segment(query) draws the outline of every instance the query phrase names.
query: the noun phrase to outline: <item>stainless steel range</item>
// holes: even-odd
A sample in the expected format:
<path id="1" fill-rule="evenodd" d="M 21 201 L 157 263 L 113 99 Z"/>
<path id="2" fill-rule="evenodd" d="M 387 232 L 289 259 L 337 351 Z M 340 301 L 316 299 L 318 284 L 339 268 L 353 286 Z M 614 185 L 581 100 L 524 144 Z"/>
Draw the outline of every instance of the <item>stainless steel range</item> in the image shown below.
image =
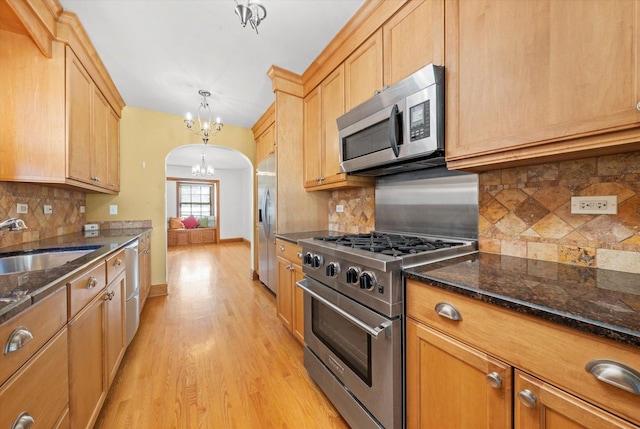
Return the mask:
<path id="1" fill-rule="evenodd" d="M 376 178 L 376 231 L 366 234 L 348 234 L 301 240 L 305 278 L 297 284 L 305 290 L 305 365 L 310 375 L 354 429 L 369 428 L 399 429 L 403 427 L 404 413 L 403 362 L 404 301 L 403 268 L 476 252 L 478 196 L 477 175 L 451 172 L 442 167 Z"/>

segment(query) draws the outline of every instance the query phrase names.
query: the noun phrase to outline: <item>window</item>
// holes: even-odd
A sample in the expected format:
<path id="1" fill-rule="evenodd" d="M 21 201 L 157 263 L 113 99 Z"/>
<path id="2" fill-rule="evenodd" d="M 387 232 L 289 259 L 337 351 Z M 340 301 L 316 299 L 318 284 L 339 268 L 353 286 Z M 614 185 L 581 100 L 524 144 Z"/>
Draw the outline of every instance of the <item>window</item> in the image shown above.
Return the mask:
<path id="1" fill-rule="evenodd" d="M 178 216 L 184 218 L 193 215 L 194 217 L 215 216 L 215 191 L 214 184 L 177 182 L 178 192 Z"/>

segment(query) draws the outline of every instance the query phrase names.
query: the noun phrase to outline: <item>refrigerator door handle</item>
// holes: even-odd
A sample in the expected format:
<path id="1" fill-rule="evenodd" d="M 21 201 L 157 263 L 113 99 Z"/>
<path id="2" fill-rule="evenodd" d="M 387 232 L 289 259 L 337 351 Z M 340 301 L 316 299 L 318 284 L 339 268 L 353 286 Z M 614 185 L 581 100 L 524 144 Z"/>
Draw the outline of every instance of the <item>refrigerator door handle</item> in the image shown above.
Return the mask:
<path id="1" fill-rule="evenodd" d="M 264 218 L 263 227 L 267 241 L 270 237 L 270 224 L 268 208 L 269 204 L 270 197 L 270 193 L 268 189 L 267 189 L 264 200 L 264 209 L 263 207 L 264 214 Z"/>

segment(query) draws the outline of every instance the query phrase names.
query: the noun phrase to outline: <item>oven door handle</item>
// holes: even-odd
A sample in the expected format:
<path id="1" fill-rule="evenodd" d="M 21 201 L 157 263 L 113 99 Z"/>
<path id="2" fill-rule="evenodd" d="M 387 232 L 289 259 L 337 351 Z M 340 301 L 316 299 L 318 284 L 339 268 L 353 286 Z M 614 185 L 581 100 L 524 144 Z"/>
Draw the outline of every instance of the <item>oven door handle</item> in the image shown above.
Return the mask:
<path id="1" fill-rule="evenodd" d="M 296 283 L 296 285 L 302 289 L 307 293 L 348 320 L 358 327 L 377 339 L 380 333 L 384 332 L 389 327 L 392 325 L 393 321 L 386 321 L 374 328 L 365 323 L 321 296 L 307 287 L 305 281 L 303 280 Z"/>

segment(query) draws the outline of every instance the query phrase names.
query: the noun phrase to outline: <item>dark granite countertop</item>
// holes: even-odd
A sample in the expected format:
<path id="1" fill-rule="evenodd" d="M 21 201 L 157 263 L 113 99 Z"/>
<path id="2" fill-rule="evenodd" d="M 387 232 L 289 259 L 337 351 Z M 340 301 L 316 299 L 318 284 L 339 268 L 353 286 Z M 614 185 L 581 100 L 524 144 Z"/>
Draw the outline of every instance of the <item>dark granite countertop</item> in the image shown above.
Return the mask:
<path id="1" fill-rule="evenodd" d="M 284 240 L 297 245 L 299 240 L 322 236 L 344 235 L 345 232 L 332 231 L 326 230 L 322 230 L 320 231 L 310 231 L 290 233 L 276 234 L 276 238 Z"/>
<path id="2" fill-rule="evenodd" d="M 0 275 L 0 297 L 19 296 L 18 300 L 14 302 L 6 302 L 0 301 L 0 324 L 13 317 L 43 299 L 63 286 L 67 280 L 95 262 L 120 249 L 133 240 L 148 232 L 152 228 L 132 228 L 130 229 L 113 229 L 88 233 L 80 232 L 9 247 L 0 248 L 0 257 L 10 255 L 14 252 L 21 252 L 27 250 L 36 250 L 96 246 L 100 246 L 86 255 L 60 266 L 51 269 L 7 274 Z"/>
<path id="3" fill-rule="evenodd" d="M 423 265 L 403 270 L 405 277 L 489 303 L 503 307 L 634 346 L 640 347 L 640 274 L 629 273 L 485 253 L 479 253 L 432 264 Z"/>

